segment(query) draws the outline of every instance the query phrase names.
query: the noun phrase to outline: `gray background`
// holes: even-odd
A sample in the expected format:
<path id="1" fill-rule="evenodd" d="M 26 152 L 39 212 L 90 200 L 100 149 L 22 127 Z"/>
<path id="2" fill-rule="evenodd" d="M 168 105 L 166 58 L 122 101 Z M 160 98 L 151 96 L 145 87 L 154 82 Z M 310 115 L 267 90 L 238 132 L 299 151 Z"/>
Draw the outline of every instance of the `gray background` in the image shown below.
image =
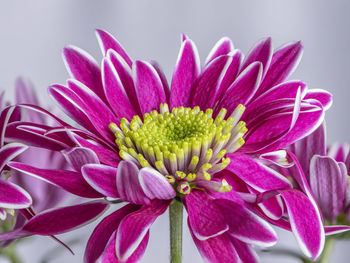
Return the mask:
<path id="1" fill-rule="evenodd" d="M 46 1 L 0 1 L 0 89 L 6 89 L 8 98 L 12 96 L 14 79 L 19 75 L 30 77 L 39 91 L 43 102 L 50 103 L 46 94 L 46 87 L 55 82 L 64 83 L 67 76 L 61 57 L 61 48 L 68 44 L 74 44 L 86 50 L 100 61 L 101 56 L 93 30 L 97 28 L 105 29 L 115 35 L 133 58 L 149 60 L 157 59 L 163 67 L 168 77 L 170 77 L 179 49 L 181 32 L 186 33 L 196 42 L 202 61 L 216 41 L 224 35 L 232 39 L 236 47 L 246 53 L 253 44 L 263 37 L 272 36 L 275 48 L 289 41 L 302 40 L 305 47 L 304 56 L 292 79 L 301 79 L 307 82 L 310 88 L 320 88 L 329 90 L 334 96 L 334 106 L 327 112 L 328 136 L 329 142 L 342 141 L 350 141 L 348 119 L 350 91 L 348 82 L 350 54 L 349 47 L 350 1 L 295 0 L 291 1 L 272 0 L 240 1 L 216 1 L 190 0 L 167 1 L 163 0 L 125 1 L 58 0 Z M 168 262 L 168 233 L 167 216 L 163 215 L 152 229 L 150 242 L 142 262 Z M 55 243 L 47 238 L 38 237 L 22 244 L 21 251 L 28 263 L 37 262 L 48 251 L 47 247 L 54 247 Z M 184 248 L 184 262 L 202 262 L 185 227 Z M 51 262 L 81 262 L 83 246 L 72 246 L 77 254 L 74 258 L 64 251 Z M 332 262 L 349 262 L 341 257 L 350 246 L 350 243 L 337 244 Z M 91 230 L 91 226 L 68 235 L 63 235 L 63 239 L 68 240 L 75 237 L 81 237 L 85 242 Z M 295 239 L 289 234 L 279 231 L 281 238 L 279 245 L 295 245 Z M 281 259 L 263 256 L 263 262 L 281 262 Z M 297 261 L 283 259 L 285 263 Z"/>

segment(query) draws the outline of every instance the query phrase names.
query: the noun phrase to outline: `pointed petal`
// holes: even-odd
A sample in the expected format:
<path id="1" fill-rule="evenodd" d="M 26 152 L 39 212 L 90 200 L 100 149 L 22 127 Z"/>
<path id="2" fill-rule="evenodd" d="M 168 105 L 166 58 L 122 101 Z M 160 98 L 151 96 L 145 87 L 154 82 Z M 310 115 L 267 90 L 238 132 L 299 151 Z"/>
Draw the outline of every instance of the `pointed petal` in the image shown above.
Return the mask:
<path id="1" fill-rule="evenodd" d="M 320 255 L 323 249 L 325 240 L 325 235 L 322 220 L 317 207 L 308 197 L 298 190 L 281 190 L 280 193 L 283 199 L 287 209 L 292 230 L 294 234 L 299 246 L 304 254 L 314 260 Z"/>
<path id="2" fill-rule="evenodd" d="M 32 123 L 24 122 L 15 122 L 8 125 L 6 129 L 6 142 L 20 142 L 32 146 L 49 149 L 55 151 L 60 151 L 67 147 L 67 143 L 72 143 L 66 141 L 65 138 L 54 136 L 52 137 L 45 134 L 53 127 L 44 125 Z"/>
<path id="3" fill-rule="evenodd" d="M 147 62 L 141 61 L 136 61 L 133 65 L 133 77 L 135 85 L 136 91 L 142 114 L 150 112 L 153 110 L 158 110 L 161 103 L 166 103 L 166 98 L 163 86 L 160 78 L 156 70 L 152 66 L 152 65 Z"/>
<path id="4" fill-rule="evenodd" d="M 0 207 L 3 208 L 14 209 L 18 209 L 25 208 L 30 206 L 32 202 L 32 198 L 31 197 L 25 190 L 18 186 L 10 182 L 2 180 L 0 180 Z"/>
<path id="5" fill-rule="evenodd" d="M 98 132 L 105 138 L 108 140 L 109 139 L 114 143 L 114 137 L 108 126 L 110 123 L 118 121 L 117 119 L 108 106 L 94 93 L 90 90 L 83 84 L 75 80 L 68 80 L 67 83 L 69 89 L 70 89 L 83 101 L 85 114 L 89 117 L 89 119 Z"/>
<path id="6" fill-rule="evenodd" d="M 325 232 L 326 236 L 338 234 L 346 232 L 350 230 L 350 226 L 342 225 L 332 225 L 330 226 L 325 226 L 324 229 L 325 227 Z"/>
<path id="7" fill-rule="evenodd" d="M 231 160 L 230 164 L 225 168 L 230 171 L 236 175 L 244 181 L 249 185 L 255 189 L 259 191 L 265 191 L 270 190 L 287 188 L 291 188 L 291 184 L 285 177 L 274 170 L 264 165 L 258 160 L 252 158 L 247 155 L 243 154 L 232 154 L 228 156 Z"/>
<path id="8" fill-rule="evenodd" d="M 116 184 L 117 182 L 117 189 L 121 199 L 124 201 L 130 202 L 134 204 L 149 204 L 150 201 L 143 191 L 138 177 L 139 169 L 134 163 L 126 161 L 121 161 L 118 166 Z"/>
<path id="9" fill-rule="evenodd" d="M 86 246 L 84 258 L 84 263 L 95 263 L 96 261 L 104 251 L 109 239 L 110 239 L 111 235 L 115 232 L 123 218 L 129 214 L 138 210 L 141 207 L 129 204 L 119 209 L 103 219 L 97 226 L 94 230 L 90 237 Z M 115 245 L 113 251 L 115 256 Z M 111 240 L 115 240 L 115 236 L 114 238 Z"/>
<path id="10" fill-rule="evenodd" d="M 191 91 L 196 80 L 200 72 L 200 63 L 199 58 L 198 51 L 193 41 L 188 39 L 182 43 L 173 74 L 171 85 L 170 102 L 170 108 L 178 107 L 181 106 L 188 107 L 190 98 Z"/>
<path id="11" fill-rule="evenodd" d="M 166 78 L 165 74 L 161 67 L 157 61 L 152 60 L 150 62 L 153 67 L 157 72 L 161 80 L 164 90 L 166 96 L 166 100 L 169 101 L 170 101 L 170 90 L 169 85 Z"/>
<path id="12" fill-rule="evenodd" d="M 197 190 L 192 190 L 190 194 L 186 195 L 186 200 L 185 204 L 188 215 L 189 223 L 191 226 L 194 235 L 200 240 L 206 240 L 220 235 L 228 230 L 228 226 L 226 222 L 222 212 L 216 205 L 213 200 L 208 194 L 203 191 Z"/>
<path id="13" fill-rule="evenodd" d="M 257 98 L 251 101 L 248 108 L 247 107 L 247 111 L 252 111 L 256 108 L 269 102 L 271 102 L 275 101 L 279 99 L 284 99 L 288 98 L 295 99 L 300 88 L 301 97 L 303 98 L 305 95 L 307 91 L 307 87 L 305 83 L 301 81 L 295 80 L 291 80 L 293 81 L 288 81 L 275 86 L 264 93 Z"/>
<path id="14" fill-rule="evenodd" d="M 216 205 L 220 208 L 230 228 L 228 231 L 232 236 L 246 243 L 261 246 L 270 246 L 274 245 L 277 241 L 277 236 L 275 232 L 271 226 L 265 221 L 252 212 L 247 208 L 243 205 L 228 200 L 222 199 L 215 199 L 214 201 Z"/>
<path id="15" fill-rule="evenodd" d="M 46 235 L 54 235 L 63 233 L 75 229 L 93 221 L 100 215 L 108 208 L 108 203 L 105 201 L 93 201 L 77 205 L 59 208 L 51 210 L 46 211 L 38 214 L 32 218 L 23 226 L 22 230 L 33 234 Z"/>
<path id="16" fill-rule="evenodd" d="M 97 130 L 95 128 L 86 112 L 86 108 L 87 108 L 85 104 L 79 96 L 69 89 L 64 86 L 56 84 L 49 87 L 48 90 L 49 95 L 55 100 L 66 114 L 75 121 L 86 129 L 95 133 L 97 133 Z"/>
<path id="17" fill-rule="evenodd" d="M 269 67 L 271 60 L 273 51 L 272 49 L 271 38 L 269 37 L 270 38 L 263 39 L 254 46 L 247 56 L 243 64 L 241 71 L 242 71 L 252 63 L 257 62 L 261 62 L 263 71 L 263 77 Z"/>
<path id="18" fill-rule="evenodd" d="M 137 97 L 136 91 L 132 75 L 132 71 L 131 66 L 129 66 L 125 60 L 115 51 L 111 49 L 107 51 L 107 58 L 110 60 L 118 74 L 118 75 L 126 93 L 135 110 L 138 114 L 141 114 L 139 103 Z"/>
<path id="19" fill-rule="evenodd" d="M 93 164 L 99 164 L 99 160 L 97 156 L 94 151 L 88 148 L 80 147 L 73 147 L 75 148 L 66 149 L 62 151 L 63 156 L 64 156 L 67 161 L 75 170 L 79 172 L 80 171 L 82 166 L 86 164 L 92 163 Z"/>
<path id="20" fill-rule="evenodd" d="M 217 107 L 218 111 L 222 108 L 227 108 L 227 116 L 230 116 L 235 109 L 240 104 L 246 105 L 256 92 L 262 76 L 262 66 L 260 62 L 256 62 L 249 65 L 237 78 L 234 82 L 228 89 L 225 93 L 224 97 L 219 103 Z"/>
<path id="21" fill-rule="evenodd" d="M 188 221 L 189 228 L 193 239 L 202 257 L 206 262 L 217 263 L 227 262 L 232 263 L 236 263 L 240 262 L 239 257 L 235 248 L 231 241 L 231 239 L 228 234 L 225 233 L 205 240 L 199 240 L 194 233 L 190 223 Z"/>
<path id="22" fill-rule="evenodd" d="M 144 206 L 139 210 L 130 214 L 123 219 L 119 226 L 117 231 L 116 242 L 116 254 L 118 259 L 123 262 L 127 260 L 135 251 L 137 249 L 148 232 L 151 226 L 157 218 L 165 212 L 168 207 L 170 203 L 169 201 L 153 200 L 149 206 Z"/>
<path id="23" fill-rule="evenodd" d="M 63 49 L 63 57 L 67 70 L 72 78 L 74 78 L 85 85 L 95 93 L 102 99 L 105 100 L 105 96 L 103 92 L 100 69 L 95 59 L 89 54 L 85 51 L 77 47 L 73 46 L 68 46 Z"/>
<path id="24" fill-rule="evenodd" d="M 118 72 L 111 60 L 108 57 L 103 60 L 102 67 L 102 79 L 105 92 L 108 101 L 112 108 L 114 112 L 120 119 L 124 117 L 130 121 L 135 114 L 136 116 L 136 111 L 133 106 L 133 105 L 128 96 L 126 90 L 129 87 L 124 87 Z"/>
<path id="25" fill-rule="evenodd" d="M 267 90 L 280 83 L 287 79 L 293 72 L 296 68 L 300 62 L 303 51 L 303 47 L 300 41 L 299 42 L 291 43 L 284 46 L 275 51 L 272 57 L 270 65 L 263 81 L 257 93 L 258 96 L 263 93 Z"/>
<path id="26" fill-rule="evenodd" d="M 223 37 L 216 43 L 209 53 L 205 61 L 205 65 L 209 64 L 211 61 L 218 57 L 222 55 L 226 55 L 233 51 L 234 49 L 232 41 L 227 37 Z"/>
<path id="27" fill-rule="evenodd" d="M 105 165 L 99 164 L 87 164 L 82 167 L 82 174 L 85 180 L 97 191 L 105 196 L 115 198 L 119 198 L 119 196 L 116 183 L 117 169 L 113 167 Z"/>
<path id="28" fill-rule="evenodd" d="M 94 32 L 96 32 L 96 36 L 98 40 L 102 53 L 103 56 L 105 56 L 108 50 L 111 49 L 115 51 L 127 62 L 130 67 L 132 66 L 132 61 L 124 49 L 121 45 L 111 34 L 106 31 L 100 30 L 98 29 Z"/>
<path id="29" fill-rule="evenodd" d="M 144 192 L 149 199 L 161 199 L 166 200 L 173 199 L 176 195 L 176 193 L 173 187 L 163 175 L 154 169 L 150 168 L 146 167 L 148 168 L 142 168 L 139 173 L 139 178 L 140 184 Z"/>
<path id="30" fill-rule="evenodd" d="M 73 194 L 83 197 L 90 198 L 99 198 L 103 196 L 94 190 L 84 179 L 80 173 L 66 170 L 60 170 L 40 169 L 32 166 L 17 162 L 9 162 L 8 166 L 18 171 L 29 175 L 48 182 L 58 186 Z"/>
<path id="31" fill-rule="evenodd" d="M 195 88 L 192 89 L 191 96 L 192 100 L 191 105 L 194 106 L 199 106 L 203 110 L 209 108 L 213 108 L 216 103 L 223 97 L 227 88 L 231 85 L 235 78 L 238 72 L 240 66 L 242 55 L 240 51 L 236 51 L 233 55 L 225 55 L 218 57 L 208 64 L 204 71 L 203 71 L 196 84 Z"/>

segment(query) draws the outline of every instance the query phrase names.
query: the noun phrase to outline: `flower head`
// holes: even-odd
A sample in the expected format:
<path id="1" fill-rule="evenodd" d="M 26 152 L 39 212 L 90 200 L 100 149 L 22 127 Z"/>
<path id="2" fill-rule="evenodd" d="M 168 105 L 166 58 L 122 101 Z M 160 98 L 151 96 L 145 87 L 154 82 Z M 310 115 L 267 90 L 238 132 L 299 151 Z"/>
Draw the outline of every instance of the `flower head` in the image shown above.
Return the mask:
<path id="1" fill-rule="evenodd" d="M 272 53 L 271 39 L 264 39 L 255 46 L 244 61 L 242 53 L 234 48 L 229 38 L 222 38 L 214 47 L 201 68 L 195 43 L 184 34 L 172 79 L 170 90 L 163 73 L 157 63 L 132 60 L 118 42 L 108 33 L 98 30 L 97 35 L 104 56 L 101 69 L 93 58 L 83 50 L 71 46 L 64 49 L 63 56 L 71 77 L 65 86 L 56 84 L 49 87 L 49 93 L 70 117 L 84 128 L 73 127 L 44 110 L 27 105 L 23 107 L 49 116 L 56 121 L 56 125 L 40 125 L 32 123 L 19 133 L 5 135 L 17 140 L 52 150 L 62 151 L 72 170 L 41 169 L 27 164 L 16 162 L 8 163 L 11 168 L 45 179 L 78 196 L 128 202 L 130 203 L 108 216 L 97 226 L 88 243 L 85 258 L 86 262 L 93 262 L 102 255 L 104 261 L 136 261 L 142 256 L 149 238 L 149 229 L 158 216 L 164 213 L 174 198 L 182 201 L 188 211 L 188 224 L 194 240 L 202 256 L 212 262 L 232 262 L 257 260 L 251 245 L 268 246 L 273 245 L 277 238 L 273 230 L 242 197 L 259 192 L 278 190 L 287 205 L 291 225 L 305 253 L 315 259 L 322 249 L 322 222 L 318 217 L 310 224 L 299 220 L 299 210 L 294 204 L 301 200 L 310 207 L 312 216 L 319 213 L 307 197 L 291 190 L 291 184 L 287 179 L 255 159 L 255 155 L 282 148 L 309 134 L 319 126 L 323 119 L 324 112 L 331 104 L 331 94 L 321 90 L 309 90 L 302 81 L 285 81 L 299 62 L 303 48 L 299 42 L 289 44 Z M 81 224 L 82 220 L 73 221 L 60 227 L 59 218 L 55 221 L 58 227 L 40 232 L 49 234 L 58 229 L 62 232 Z M 17 132 L 22 123 L 11 124 L 7 129 Z M 307 231 L 315 231 L 316 238 L 310 238 Z"/>

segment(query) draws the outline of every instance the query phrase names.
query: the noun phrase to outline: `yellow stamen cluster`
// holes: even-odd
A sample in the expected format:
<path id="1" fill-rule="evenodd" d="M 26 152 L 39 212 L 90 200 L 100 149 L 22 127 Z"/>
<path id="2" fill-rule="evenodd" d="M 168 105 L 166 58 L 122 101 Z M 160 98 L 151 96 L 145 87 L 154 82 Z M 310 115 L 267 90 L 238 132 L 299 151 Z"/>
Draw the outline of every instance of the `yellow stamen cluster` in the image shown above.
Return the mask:
<path id="1" fill-rule="evenodd" d="M 154 111 L 144 114 L 143 121 L 136 114 L 130 122 L 123 118 L 120 123 L 119 127 L 113 123 L 110 124 L 111 131 L 115 132 L 116 142 L 120 151 L 119 153 L 122 159 L 134 162 L 141 167 L 152 167 L 164 175 L 170 183 L 174 185 L 179 193 L 188 194 L 192 187 L 196 187 L 202 181 L 211 181 L 214 174 L 222 170 L 230 163 L 230 158 L 225 158 L 225 154 L 234 152 L 244 144 L 243 136 L 247 131 L 244 121 L 239 121 L 245 109 L 243 105 L 239 105 L 229 118 L 225 119 L 226 109 L 222 109 L 213 120 L 213 109 L 208 109 L 204 112 L 197 106 L 192 109 L 182 107 L 174 108 L 170 112 L 167 104 L 160 104 L 160 112 Z M 224 181 L 219 191 L 228 191 L 232 189 Z"/>

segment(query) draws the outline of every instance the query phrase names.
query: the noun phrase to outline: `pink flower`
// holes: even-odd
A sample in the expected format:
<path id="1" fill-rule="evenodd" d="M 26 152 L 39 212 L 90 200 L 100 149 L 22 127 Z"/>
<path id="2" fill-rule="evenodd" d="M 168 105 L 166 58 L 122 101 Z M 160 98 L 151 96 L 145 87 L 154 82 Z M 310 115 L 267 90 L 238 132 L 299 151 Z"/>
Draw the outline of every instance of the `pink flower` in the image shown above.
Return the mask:
<path id="1" fill-rule="evenodd" d="M 95 60 L 83 50 L 71 46 L 64 49 L 63 56 L 71 77 L 65 86 L 57 84 L 49 87 L 49 93 L 70 117 L 84 129 L 72 127 L 47 111 L 34 106 L 26 105 L 20 107 L 50 116 L 56 121 L 58 125 L 47 125 L 15 123 L 8 125 L 6 137 L 36 146 L 63 152 L 73 170 L 41 169 L 24 163 L 9 162 L 11 168 L 46 180 L 76 195 L 88 198 L 101 198 L 121 200 L 129 203 L 102 220 L 89 239 L 85 256 L 85 262 L 94 262 L 100 257 L 106 262 L 136 262 L 142 255 L 149 239 L 149 229 L 158 216 L 164 213 L 174 198 L 183 201 L 188 213 L 188 224 L 194 240 L 202 256 L 210 262 L 256 262 L 257 257 L 251 245 L 270 246 L 278 240 L 275 232 L 257 213 L 256 208 L 243 202 L 242 196 L 276 190 L 285 203 L 292 228 L 304 252 L 314 259 L 322 252 L 324 237 L 323 227 L 318 209 L 306 195 L 293 189 L 288 180 L 253 157 L 260 154 L 286 147 L 315 130 L 323 120 L 324 112 L 331 104 L 331 94 L 321 90 L 309 90 L 302 81 L 285 81 L 293 71 L 301 58 L 302 48 L 300 42 L 292 43 L 272 52 L 271 39 L 264 39 L 257 44 L 244 60 L 241 51 L 235 49 L 228 38 L 221 39 L 214 47 L 201 68 L 196 45 L 184 35 L 169 90 L 166 79 L 157 63 L 132 60 L 118 42 L 108 33 L 98 30 L 97 35 L 104 57 L 100 68 Z M 40 217 L 28 230 L 25 224 L 21 232 L 0 235 L 0 240 L 34 234 L 50 235 L 70 230 L 83 222 L 72 207 L 69 212 L 77 216 L 62 219 L 61 211 L 54 210 L 46 214 L 52 221 L 49 228 Z M 298 202 L 305 204 L 311 211 L 301 220 L 302 212 Z"/>

